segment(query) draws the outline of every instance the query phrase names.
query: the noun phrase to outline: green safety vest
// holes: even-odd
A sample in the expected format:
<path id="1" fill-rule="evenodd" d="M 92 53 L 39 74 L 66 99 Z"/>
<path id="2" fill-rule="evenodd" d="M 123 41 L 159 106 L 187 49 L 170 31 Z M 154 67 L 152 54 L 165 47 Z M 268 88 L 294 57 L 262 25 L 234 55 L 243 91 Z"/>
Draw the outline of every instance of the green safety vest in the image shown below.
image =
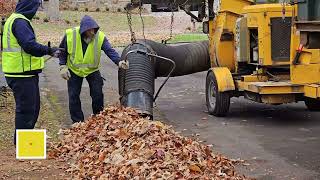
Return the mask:
<path id="1" fill-rule="evenodd" d="M 67 63 L 68 67 L 72 72 L 81 77 L 85 77 L 98 70 L 100 66 L 101 50 L 102 45 L 105 38 L 105 36 L 103 32 L 98 31 L 95 36 L 94 40 L 89 43 L 87 48 L 85 54 L 83 54 L 81 38 L 80 31 L 80 27 L 76 27 L 71 29 L 66 30 L 67 43 L 68 49 L 68 56 Z"/>
<path id="2" fill-rule="evenodd" d="M 4 26 L 3 41 L 2 64 L 2 68 L 5 75 L 5 76 L 10 77 L 30 77 L 34 75 L 24 75 L 31 71 L 40 70 L 44 68 L 44 58 L 40 57 L 35 57 L 25 52 L 19 44 L 16 38 L 13 34 L 12 31 L 12 27 L 14 20 L 18 18 L 23 19 L 29 22 L 32 27 L 30 20 L 25 17 L 25 16 L 21 14 L 13 13 L 7 20 Z"/>

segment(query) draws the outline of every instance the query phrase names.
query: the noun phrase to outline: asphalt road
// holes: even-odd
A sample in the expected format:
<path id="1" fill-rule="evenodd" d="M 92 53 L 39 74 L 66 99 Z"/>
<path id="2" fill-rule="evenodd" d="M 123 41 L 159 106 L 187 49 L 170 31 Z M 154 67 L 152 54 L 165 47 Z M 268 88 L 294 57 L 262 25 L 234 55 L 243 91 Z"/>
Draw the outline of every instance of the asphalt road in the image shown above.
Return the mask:
<path id="1" fill-rule="evenodd" d="M 320 133 L 320 113 L 312 113 L 307 111 L 303 103 L 286 105 L 274 106 L 255 103 L 246 100 L 242 98 L 233 98 L 231 104 L 229 116 L 222 118 L 218 118 L 207 114 L 205 103 L 205 82 L 206 72 L 180 77 L 172 78 L 158 99 L 157 106 L 163 118 L 170 124 L 174 125 L 176 129 L 181 131 L 188 135 L 200 134 L 200 139 L 204 141 L 208 144 L 212 144 L 214 150 L 235 159 L 240 158 L 246 160 L 250 165 L 240 169 L 245 173 L 259 179 L 320 179 L 320 141 L 319 137 Z"/>
<path id="2" fill-rule="evenodd" d="M 242 166 L 238 169 L 247 175 L 261 179 L 320 179 L 320 113 L 312 113 L 307 111 L 303 103 L 277 106 L 273 106 L 254 103 L 241 98 L 236 98 L 232 99 L 229 116 L 223 118 L 219 118 L 208 115 L 205 104 L 205 80 L 206 72 L 175 78 L 171 78 L 161 93 L 156 103 L 155 114 L 155 118 L 166 122 L 174 126 L 176 130 L 181 132 L 186 135 L 190 135 L 198 134 L 198 137 L 207 144 L 212 144 L 214 151 L 218 152 L 235 159 L 240 158 L 246 160 L 248 166 Z M 41 85 L 42 89 L 47 88 L 55 93 L 61 106 L 64 107 L 65 114 L 56 114 L 65 121 L 62 126 L 68 127 L 71 123 L 68 113 L 68 104 L 66 82 L 59 77 L 58 70 L 58 65 L 56 59 L 47 63 L 47 67 L 41 75 Z M 117 68 L 108 58 L 104 57 L 102 63 L 101 72 L 106 80 L 104 88 L 106 104 L 110 104 L 117 103 L 118 99 L 117 88 Z M 91 99 L 89 95 L 89 91 L 88 84 L 84 81 L 81 98 L 82 98 L 82 106 L 86 115 L 89 116 L 91 112 Z M 157 79 L 158 86 L 163 79 Z M 0 77 L 0 86 L 3 82 Z"/>

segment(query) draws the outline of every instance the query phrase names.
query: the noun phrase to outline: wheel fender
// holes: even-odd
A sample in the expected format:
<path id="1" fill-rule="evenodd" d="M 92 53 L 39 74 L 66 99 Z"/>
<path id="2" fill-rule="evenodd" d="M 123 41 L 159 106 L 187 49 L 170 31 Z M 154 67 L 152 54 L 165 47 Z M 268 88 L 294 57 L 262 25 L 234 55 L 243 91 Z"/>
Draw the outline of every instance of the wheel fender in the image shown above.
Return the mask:
<path id="1" fill-rule="evenodd" d="M 229 69 L 225 67 L 214 67 L 216 68 L 211 68 L 208 73 L 213 73 L 216 79 L 218 86 L 218 91 L 221 92 L 230 91 L 235 90 L 235 86 L 233 78 L 231 73 Z"/>

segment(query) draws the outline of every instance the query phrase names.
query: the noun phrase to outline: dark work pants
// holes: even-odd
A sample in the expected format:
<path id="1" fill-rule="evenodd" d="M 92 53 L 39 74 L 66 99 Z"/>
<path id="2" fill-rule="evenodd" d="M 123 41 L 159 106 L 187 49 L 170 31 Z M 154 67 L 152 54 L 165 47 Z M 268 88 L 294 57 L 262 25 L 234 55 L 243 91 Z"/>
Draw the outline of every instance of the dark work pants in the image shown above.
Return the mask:
<path id="1" fill-rule="evenodd" d="M 71 71 L 70 70 L 71 78 L 67 81 L 68 86 L 69 102 L 69 107 L 71 118 L 74 123 L 84 121 L 84 115 L 81 106 L 80 96 L 82 84 L 83 82 L 83 78 L 78 76 Z M 103 85 L 103 80 L 99 71 L 97 71 L 93 73 L 86 77 L 86 79 L 89 85 L 90 91 L 90 95 L 92 99 L 92 106 L 93 114 L 99 114 L 99 112 L 103 110 L 104 106 L 104 96 L 102 91 Z"/>
<path id="2" fill-rule="evenodd" d="M 23 78 L 10 77 L 6 77 L 6 79 L 7 83 L 12 90 L 14 95 L 16 105 L 15 116 L 15 129 L 32 129 L 34 128 L 37 121 L 39 115 L 40 105 L 39 83 L 39 79 L 38 75 L 33 77 Z M 14 136 L 14 143 L 16 142 L 15 135 Z"/>

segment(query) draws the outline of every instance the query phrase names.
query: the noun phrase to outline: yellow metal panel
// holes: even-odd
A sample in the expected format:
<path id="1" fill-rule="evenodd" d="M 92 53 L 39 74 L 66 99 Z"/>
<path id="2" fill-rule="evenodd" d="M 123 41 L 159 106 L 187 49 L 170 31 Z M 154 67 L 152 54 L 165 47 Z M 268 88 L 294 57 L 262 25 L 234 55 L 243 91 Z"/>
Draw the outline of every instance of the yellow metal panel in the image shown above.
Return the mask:
<path id="1" fill-rule="evenodd" d="M 280 4 L 258 4 L 260 5 L 247 6 L 243 9 L 243 13 L 256 13 L 273 12 L 282 12 L 282 10 L 283 6 Z M 286 11 L 291 11 L 293 10 L 293 6 L 288 6 L 290 5 L 286 6 L 285 7 Z"/>
<path id="2" fill-rule="evenodd" d="M 308 86 L 305 86 L 304 88 L 305 94 L 303 94 L 307 97 L 313 98 L 317 98 L 318 96 L 317 92 L 317 88 L 312 87 Z"/>
<path id="3" fill-rule="evenodd" d="M 310 64 L 312 57 L 312 53 L 309 51 L 304 51 L 301 53 L 300 60 L 300 64 L 306 65 Z"/>
<path id="4" fill-rule="evenodd" d="M 293 94 L 283 94 L 279 95 L 277 94 L 274 94 L 270 95 L 263 95 L 261 96 L 261 100 L 263 103 L 270 104 L 280 104 L 291 103 L 296 101 L 296 96 Z"/>
<path id="5" fill-rule="evenodd" d="M 310 60 L 310 64 L 320 64 L 320 50 L 319 49 L 315 49 L 313 50 L 309 50 L 312 54 L 312 56 Z"/>
<path id="6" fill-rule="evenodd" d="M 303 49 L 303 50 L 300 57 L 299 62 L 301 64 L 307 65 L 310 64 L 320 64 L 320 50 L 318 49 Z M 294 58 L 296 54 L 296 50 L 297 50 L 300 44 L 300 40 L 298 35 L 297 37 L 293 38 L 292 37 L 292 42 L 293 42 L 291 46 L 291 63 Z M 297 34 L 299 34 L 298 32 Z"/>
<path id="7" fill-rule="evenodd" d="M 301 64 L 319 64 L 320 62 L 320 50 L 318 49 L 308 49 L 304 48 L 301 56 L 300 59 Z M 300 32 L 296 30 L 296 26 L 293 26 L 293 35 L 291 39 L 291 62 L 292 62 L 295 56 L 297 50 L 301 42 L 300 41 Z M 297 14 L 297 6 L 294 6 L 294 13 Z"/>
<path id="8" fill-rule="evenodd" d="M 288 74 L 281 75 L 277 75 L 275 78 L 271 78 L 267 76 L 263 75 L 259 75 L 254 74 L 250 75 L 247 75 L 241 76 L 241 80 L 245 82 L 266 82 L 271 79 L 271 80 L 273 79 L 277 79 L 279 81 L 289 81 L 290 79 L 290 75 Z"/>
<path id="9" fill-rule="evenodd" d="M 294 86 L 278 86 L 280 87 L 275 86 L 273 87 L 259 87 L 259 94 L 296 94 L 303 93 L 303 87 L 301 86 L 296 87 Z"/>
<path id="10" fill-rule="evenodd" d="M 242 81 L 247 82 L 257 82 L 261 81 L 264 82 L 268 80 L 268 77 L 266 76 L 249 75 L 245 75 L 247 76 L 243 76 L 241 77 Z"/>
<path id="11" fill-rule="evenodd" d="M 238 90 L 241 91 L 247 90 L 248 88 L 249 83 L 244 82 L 240 80 L 236 80 L 235 83 Z"/>
<path id="12" fill-rule="evenodd" d="M 320 84 L 312 84 L 310 85 L 306 85 L 304 88 L 305 94 L 303 94 L 307 97 L 314 98 L 320 98 Z"/>
<path id="13" fill-rule="evenodd" d="M 258 35 L 259 51 L 259 64 L 262 65 L 267 66 L 284 65 L 288 65 L 290 64 L 290 60 L 284 61 L 273 61 L 271 55 L 271 36 L 270 19 L 273 18 L 277 17 L 281 17 L 283 16 L 282 11 L 283 8 L 281 4 L 262 4 L 264 5 L 259 5 L 247 6 L 245 7 L 243 12 L 247 15 L 248 21 L 248 28 L 258 28 L 258 32 L 259 36 Z M 286 12 L 285 16 L 287 17 L 291 17 L 293 13 L 292 14 L 293 10 L 292 6 L 286 6 Z M 294 34 L 291 35 L 294 36 Z"/>
<path id="14" fill-rule="evenodd" d="M 257 28 L 258 26 L 258 20 L 257 16 L 252 15 L 247 17 L 248 21 L 247 20 L 248 24 L 248 27 L 251 28 Z"/>
<path id="15" fill-rule="evenodd" d="M 294 84 L 307 84 L 316 83 L 320 83 L 320 64 L 306 64 L 304 65 L 292 65 L 291 68 L 291 82 Z"/>
<path id="16" fill-rule="evenodd" d="M 304 91 L 303 86 L 298 85 L 294 85 L 287 82 L 273 82 L 269 81 L 265 82 L 245 82 L 238 80 L 237 79 L 236 84 L 237 86 L 240 91 L 248 91 L 260 94 L 290 94 L 303 93 Z"/>
<path id="17" fill-rule="evenodd" d="M 218 68 L 213 68 L 211 69 L 214 74 L 215 75 L 218 86 L 218 90 L 219 92 L 223 92 L 228 91 L 235 90 L 235 87 L 232 75 L 229 69 L 224 67 L 216 67 Z"/>
<path id="18" fill-rule="evenodd" d="M 235 50 L 234 40 L 228 41 L 222 41 L 221 38 L 222 34 L 227 31 L 228 32 L 235 34 L 235 23 L 237 19 L 239 16 L 233 13 L 229 12 L 222 12 L 217 16 L 215 22 L 210 22 L 210 55 L 211 63 L 212 67 L 228 67 L 233 73 L 235 69 L 235 61 L 234 48 Z"/>
<path id="19" fill-rule="evenodd" d="M 308 49 L 304 48 L 299 60 L 300 64 L 301 65 L 293 65 L 292 62 L 293 61 L 296 54 L 296 50 L 297 50 L 301 42 L 300 41 L 300 35 L 299 31 L 296 30 L 296 26 L 293 26 L 293 30 L 294 34 L 291 39 L 291 55 L 290 53 L 291 59 L 291 75 L 290 73 L 291 78 L 291 82 L 295 84 L 302 84 L 319 83 L 320 81 L 320 50 L 318 49 Z M 294 6 L 294 13 L 297 14 L 297 6 Z M 308 88 L 306 93 L 310 92 Z"/>
<path id="20" fill-rule="evenodd" d="M 251 5 L 253 4 L 253 0 L 222 0 L 220 6 L 220 12 L 227 11 L 232 12 L 237 14 L 241 14 L 243 10 L 243 8 L 249 5 Z"/>

